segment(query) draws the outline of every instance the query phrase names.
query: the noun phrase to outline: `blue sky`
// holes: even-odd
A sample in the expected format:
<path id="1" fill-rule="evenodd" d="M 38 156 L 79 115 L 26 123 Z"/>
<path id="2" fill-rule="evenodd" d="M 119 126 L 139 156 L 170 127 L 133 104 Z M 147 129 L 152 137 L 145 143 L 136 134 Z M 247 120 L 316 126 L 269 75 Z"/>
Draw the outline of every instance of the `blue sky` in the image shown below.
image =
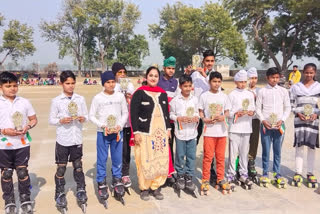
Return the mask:
<path id="1" fill-rule="evenodd" d="M 33 27 L 34 29 L 34 42 L 37 50 L 32 57 L 27 57 L 25 61 L 20 60 L 19 63 L 26 65 L 30 64 L 34 62 L 42 64 L 46 64 L 52 62 L 56 62 L 59 64 L 73 64 L 73 59 L 70 57 L 66 57 L 62 60 L 58 58 L 58 54 L 57 45 L 54 43 L 47 42 L 41 37 L 41 33 L 38 26 L 41 20 L 54 21 L 60 13 L 63 1 L 64 0 L 1 0 L 0 13 L 6 17 L 6 25 L 10 19 L 16 19 Z M 161 65 L 163 59 L 158 42 L 149 38 L 148 29 L 148 24 L 157 23 L 159 22 L 159 12 L 167 3 L 174 4 L 177 0 L 128 0 L 138 5 L 142 15 L 139 23 L 136 27 L 135 32 L 139 34 L 144 34 L 149 42 L 150 56 L 146 57 L 143 62 L 144 65 L 148 65 L 156 63 Z M 180 2 L 198 7 L 204 4 L 205 0 L 183 0 Z M 249 53 L 249 62 L 246 67 L 252 66 L 261 67 L 261 62 L 257 61 L 253 55 Z M 232 61 L 227 60 L 223 60 L 218 63 L 233 65 Z M 0 28 L 0 43 L 4 28 Z M 313 59 L 307 59 L 308 61 L 312 60 L 318 64 L 318 62 Z M 0 58 L 1 60 L 4 54 L 0 54 Z M 217 0 L 213 0 L 212 2 L 218 2 Z M 306 62 L 300 62 L 301 65 Z"/>

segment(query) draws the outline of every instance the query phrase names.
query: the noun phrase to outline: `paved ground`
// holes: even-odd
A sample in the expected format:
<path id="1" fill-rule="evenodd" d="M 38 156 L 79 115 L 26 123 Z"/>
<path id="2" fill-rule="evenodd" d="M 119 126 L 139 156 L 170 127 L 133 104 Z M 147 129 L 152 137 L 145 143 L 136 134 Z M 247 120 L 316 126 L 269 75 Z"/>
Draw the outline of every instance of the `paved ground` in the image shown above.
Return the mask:
<path id="1" fill-rule="evenodd" d="M 89 197 L 87 213 L 91 214 L 98 213 L 176 213 L 180 212 L 187 213 L 284 213 L 319 213 L 320 207 L 320 195 L 316 194 L 313 189 L 310 189 L 305 186 L 298 188 L 289 186 L 287 189 L 278 189 L 273 186 L 268 188 L 264 188 L 254 185 L 253 190 L 247 191 L 240 188 L 235 192 L 230 195 L 223 195 L 212 187 L 210 196 L 205 196 L 195 199 L 191 196 L 183 192 L 180 199 L 171 188 L 166 188 L 162 190 L 165 196 L 164 201 L 158 201 L 151 199 L 148 203 L 139 199 L 134 159 L 134 157 L 131 166 L 131 173 L 133 181 L 133 195 L 125 195 L 126 207 L 111 197 L 109 201 L 109 209 L 105 210 L 102 205 L 98 203 L 95 180 L 95 172 L 96 150 L 95 143 L 96 135 L 95 126 L 89 122 L 85 125 L 84 136 L 84 170 L 86 177 L 88 197 Z M 29 170 L 32 182 L 32 197 L 36 202 L 35 209 L 37 214 L 45 214 L 58 213 L 55 208 L 54 195 L 54 176 L 56 168 L 54 162 L 55 128 L 48 125 L 48 116 L 51 99 L 61 93 L 61 88 L 56 86 L 32 87 L 20 87 L 20 95 L 30 99 L 34 106 L 40 123 L 31 132 L 33 139 L 31 150 L 31 157 Z M 293 131 L 293 122 L 291 117 L 287 122 L 287 131 L 282 151 L 282 171 L 283 175 L 290 179 L 294 173 L 294 169 L 295 161 L 294 157 L 295 151 L 292 147 Z M 75 186 L 72 175 L 72 168 L 70 164 L 66 176 L 67 183 L 66 188 L 68 190 L 67 197 L 69 204 L 69 214 L 79 214 L 81 211 L 77 204 L 74 196 Z M 84 86 L 80 84 L 77 87 L 76 92 L 86 97 L 86 100 L 89 108 L 93 96 L 101 90 L 101 86 Z M 200 185 L 202 158 L 202 141 L 198 148 L 197 154 L 196 177 L 195 181 L 198 188 Z M 315 174 L 320 179 L 320 157 L 316 159 Z M 258 172 L 261 173 L 261 151 L 259 147 L 257 162 L 258 168 Z M 234 86 L 231 82 L 227 82 L 223 86 L 228 91 Z M 1 199 L 0 206 L 1 214 L 3 211 L 3 202 Z M 110 160 L 108 160 L 108 172 L 110 172 Z M 17 191 L 17 183 L 15 183 L 15 188 Z M 319 149 L 316 154 L 319 156 Z"/>

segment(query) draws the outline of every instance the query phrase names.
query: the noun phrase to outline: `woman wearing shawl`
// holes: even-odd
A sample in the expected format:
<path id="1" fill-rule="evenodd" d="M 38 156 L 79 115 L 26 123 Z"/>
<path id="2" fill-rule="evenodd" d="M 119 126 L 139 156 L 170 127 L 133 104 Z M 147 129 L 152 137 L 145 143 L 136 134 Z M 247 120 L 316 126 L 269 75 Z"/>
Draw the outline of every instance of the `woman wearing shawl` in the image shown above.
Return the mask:
<path id="1" fill-rule="evenodd" d="M 130 108 L 132 130 L 134 138 L 134 148 L 139 188 L 141 192 L 140 196 L 142 200 L 149 200 L 149 192 L 158 200 L 162 200 L 163 196 L 160 191 L 160 187 L 164 184 L 168 175 L 174 172 L 170 155 L 169 143 L 170 133 L 170 122 L 168 108 L 168 98 L 166 93 L 164 90 L 157 86 L 160 74 L 158 68 L 154 67 L 147 68 L 146 77 L 147 85 L 140 87 L 134 94 L 131 101 Z"/>

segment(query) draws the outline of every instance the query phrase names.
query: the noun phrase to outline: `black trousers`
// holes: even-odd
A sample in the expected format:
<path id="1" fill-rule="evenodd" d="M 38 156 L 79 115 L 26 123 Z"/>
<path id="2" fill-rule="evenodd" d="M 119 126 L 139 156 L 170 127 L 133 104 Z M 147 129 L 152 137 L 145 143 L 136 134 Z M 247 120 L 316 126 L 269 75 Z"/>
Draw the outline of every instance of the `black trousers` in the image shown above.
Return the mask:
<path id="1" fill-rule="evenodd" d="M 123 128 L 123 146 L 122 163 L 122 176 L 129 176 L 130 163 L 131 159 L 131 147 L 129 144 L 131 136 L 131 128 L 129 127 L 125 127 L 127 128 Z"/>
<path id="2" fill-rule="evenodd" d="M 170 123 L 171 127 L 171 140 L 170 138 L 169 142 L 171 153 L 172 164 L 174 165 L 174 156 L 173 147 L 175 136 L 175 128 L 174 123 Z"/>

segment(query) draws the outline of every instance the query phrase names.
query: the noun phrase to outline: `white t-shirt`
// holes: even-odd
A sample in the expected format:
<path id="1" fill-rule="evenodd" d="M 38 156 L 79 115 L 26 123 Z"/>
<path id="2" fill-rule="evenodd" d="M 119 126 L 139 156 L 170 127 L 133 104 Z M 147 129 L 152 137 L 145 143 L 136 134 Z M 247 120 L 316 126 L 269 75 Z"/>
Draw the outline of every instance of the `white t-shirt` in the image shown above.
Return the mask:
<path id="1" fill-rule="evenodd" d="M 75 120 L 68 124 L 60 124 L 60 119 L 71 116 L 68 110 L 68 105 L 72 102 L 76 103 L 78 108 L 77 115 L 85 117 L 85 121 L 89 120 L 88 119 L 88 113 L 84 97 L 74 93 L 70 99 L 63 93 L 53 99 L 51 104 L 49 120 L 49 124 L 57 126 L 56 133 L 56 142 L 63 146 L 69 146 L 78 145 L 82 144 L 82 132 L 83 124 L 76 120 Z"/>
<path id="2" fill-rule="evenodd" d="M 100 92 L 93 98 L 89 113 L 89 118 L 96 126 L 97 124 L 97 131 L 99 132 L 103 132 L 102 126 L 107 126 L 107 120 L 109 116 L 113 115 L 116 119 L 116 125 L 120 125 L 122 131 L 122 129 L 126 123 L 128 119 L 128 110 L 126 100 L 123 94 L 118 92 L 114 92 L 112 95 L 108 95 L 103 92 Z"/>
<path id="3" fill-rule="evenodd" d="M 239 117 L 234 123 L 234 119 L 235 113 L 236 113 L 242 110 L 243 110 L 243 101 L 248 98 L 249 104 L 247 110 L 250 111 L 255 111 L 255 104 L 254 97 L 253 93 L 249 91 L 246 89 L 240 89 L 236 88 L 228 95 L 231 106 L 229 114 L 230 120 L 230 130 L 228 130 L 232 133 L 252 133 L 252 116 L 245 115 L 241 117 Z"/>
<path id="4" fill-rule="evenodd" d="M 225 111 L 230 109 L 230 104 L 229 104 L 227 95 L 220 91 L 216 93 L 210 92 L 212 91 L 208 91 L 206 92 L 205 92 L 200 96 L 199 109 L 203 110 L 205 118 L 210 118 L 211 116 L 210 109 L 210 105 L 214 105 L 215 104 L 217 105 L 216 110 L 216 115 L 223 115 Z M 214 124 L 205 124 L 205 127 L 206 126 L 204 131 L 203 136 L 212 137 L 223 137 L 228 136 L 228 129 L 227 125 L 225 121 L 221 122 L 217 122 Z"/>
<path id="5" fill-rule="evenodd" d="M 17 96 L 12 103 L 10 100 L 8 100 L 2 96 L 0 96 L 0 129 L 12 128 L 14 129 L 15 127 L 12 119 L 12 115 L 16 112 L 23 114 L 22 127 L 25 127 L 28 123 L 28 117 L 36 115 L 35 114 L 35 112 L 30 102 L 26 99 L 22 97 Z M 10 136 L 2 135 L 1 138 L 0 145 L 0 149 L 3 150 L 14 150 L 26 147 L 30 145 L 30 143 L 26 135 L 14 136 Z"/>
<path id="6" fill-rule="evenodd" d="M 198 100 L 195 96 L 191 95 L 187 98 L 185 98 L 180 94 L 171 100 L 170 105 L 170 119 L 174 121 L 175 127 L 175 136 L 180 140 L 189 140 L 194 139 L 196 138 L 198 134 L 197 129 L 197 123 L 184 123 L 178 124 L 177 121 L 177 117 L 183 116 L 187 116 L 187 109 L 193 110 L 193 115 L 191 116 L 195 116 L 199 117 L 198 104 Z"/>

